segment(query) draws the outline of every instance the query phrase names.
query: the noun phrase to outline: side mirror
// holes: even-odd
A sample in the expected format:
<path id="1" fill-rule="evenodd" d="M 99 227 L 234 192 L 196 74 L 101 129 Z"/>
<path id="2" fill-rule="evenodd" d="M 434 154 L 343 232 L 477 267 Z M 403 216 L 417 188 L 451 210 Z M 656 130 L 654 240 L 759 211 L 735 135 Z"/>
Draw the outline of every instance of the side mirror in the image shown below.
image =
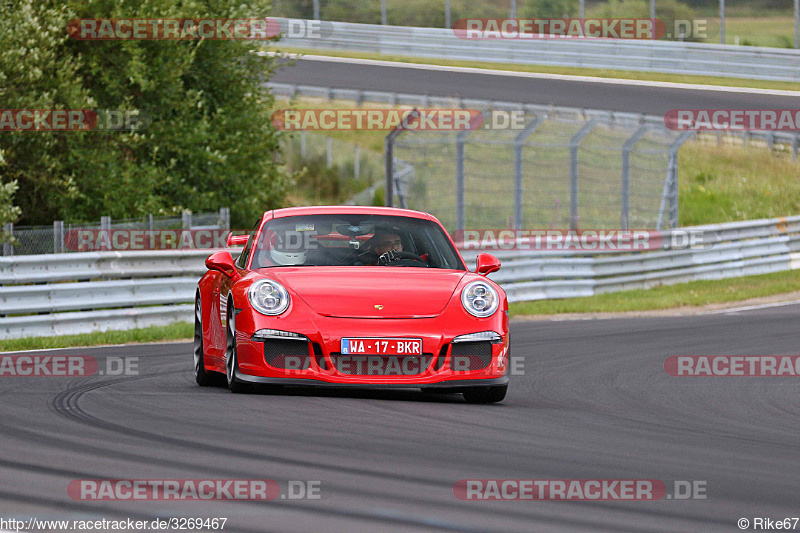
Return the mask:
<path id="1" fill-rule="evenodd" d="M 209 270 L 215 270 L 223 273 L 228 277 L 232 278 L 237 276 L 237 271 L 232 257 L 229 251 L 219 251 L 209 256 L 204 263 Z"/>
<path id="2" fill-rule="evenodd" d="M 248 235 L 233 235 L 233 233 L 229 233 L 226 243 L 227 247 L 242 246 L 246 245 L 247 241 L 248 241 L 249 237 Z"/>
<path id="3" fill-rule="evenodd" d="M 485 253 L 477 255 L 477 260 L 476 273 L 485 276 L 500 269 L 501 265 L 500 261 L 495 256 Z"/>

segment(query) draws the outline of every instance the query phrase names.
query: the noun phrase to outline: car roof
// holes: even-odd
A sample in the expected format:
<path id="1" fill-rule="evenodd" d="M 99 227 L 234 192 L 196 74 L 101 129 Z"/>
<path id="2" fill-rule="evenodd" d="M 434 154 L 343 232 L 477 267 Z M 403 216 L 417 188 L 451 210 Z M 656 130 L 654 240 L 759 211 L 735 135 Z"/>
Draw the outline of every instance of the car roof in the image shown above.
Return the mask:
<path id="1" fill-rule="evenodd" d="M 360 215 L 371 215 L 400 216 L 419 219 L 432 220 L 432 216 L 426 213 L 419 211 L 405 209 L 385 207 L 363 206 L 335 206 L 318 206 L 296 207 L 277 209 L 272 212 L 273 218 L 281 218 L 294 216 L 311 215 L 333 215 L 338 214 L 349 215 L 353 214 Z"/>

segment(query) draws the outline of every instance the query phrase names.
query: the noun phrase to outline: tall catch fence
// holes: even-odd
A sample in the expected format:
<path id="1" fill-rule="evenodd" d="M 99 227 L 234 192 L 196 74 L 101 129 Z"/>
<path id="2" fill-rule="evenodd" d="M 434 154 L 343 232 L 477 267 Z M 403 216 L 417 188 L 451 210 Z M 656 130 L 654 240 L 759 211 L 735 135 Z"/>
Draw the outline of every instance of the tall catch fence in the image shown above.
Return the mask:
<path id="1" fill-rule="evenodd" d="M 387 185 L 387 204 L 431 212 L 450 230 L 481 229 L 570 228 L 664 229 L 678 226 L 677 149 L 693 134 L 671 131 L 661 122 L 638 115 L 550 108 L 534 111 L 527 106 L 519 127 L 442 133 L 408 130 L 387 137 L 387 151 L 392 154 L 392 164 L 386 169 L 393 182 Z M 493 121 L 490 111 L 484 111 L 484 125 Z"/>

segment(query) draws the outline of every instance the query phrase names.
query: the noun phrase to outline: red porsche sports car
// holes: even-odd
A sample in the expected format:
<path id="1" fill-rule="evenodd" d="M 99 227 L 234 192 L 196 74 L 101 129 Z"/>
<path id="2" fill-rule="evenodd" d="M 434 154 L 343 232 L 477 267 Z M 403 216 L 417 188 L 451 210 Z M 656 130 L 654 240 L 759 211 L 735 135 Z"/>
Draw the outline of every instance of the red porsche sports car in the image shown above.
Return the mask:
<path id="1" fill-rule="evenodd" d="M 462 393 L 468 403 L 489 403 L 504 400 L 509 379 L 507 372 L 510 357 L 508 307 L 504 290 L 485 276 L 501 268 L 499 260 L 488 254 L 478 255 L 476 272 L 470 272 L 446 231 L 434 216 L 416 211 L 391 208 L 327 206 L 280 209 L 264 213 L 249 236 L 229 236 L 228 245 L 245 245 L 237 259 L 227 251 L 216 252 L 205 261 L 209 270 L 198 283 L 195 310 L 194 357 L 195 379 L 200 386 L 210 385 L 224 376 L 231 391 L 239 392 L 254 384 L 306 386 L 418 387 L 428 391 Z"/>

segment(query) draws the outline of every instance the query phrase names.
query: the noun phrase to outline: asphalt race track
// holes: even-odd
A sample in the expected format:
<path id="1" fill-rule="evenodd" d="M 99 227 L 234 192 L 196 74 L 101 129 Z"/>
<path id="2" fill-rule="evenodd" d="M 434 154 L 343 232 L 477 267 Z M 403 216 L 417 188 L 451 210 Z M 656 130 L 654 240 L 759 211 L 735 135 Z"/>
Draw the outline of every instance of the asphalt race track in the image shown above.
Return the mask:
<path id="1" fill-rule="evenodd" d="M 332 62 L 327 60 L 298 59 L 278 71 L 271 81 L 285 83 L 392 92 L 500 100 L 533 104 L 579 107 L 660 115 L 674 109 L 796 109 L 798 94 L 788 95 L 770 94 L 765 91 L 735 92 L 722 88 L 711 90 L 644 86 L 629 82 L 622 84 L 569 80 L 531 78 L 518 76 L 455 72 L 397 66 L 378 66 L 369 64 Z"/>
<path id="2" fill-rule="evenodd" d="M 190 344 L 183 343 L 40 352 L 92 355 L 104 369 L 109 358 L 139 357 L 139 375 L 78 377 L 0 377 L 0 517 L 60 519 L 146 519 L 176 517 L 228 517 L 226 531 L 370 532 L 377 531 L 556 531 L 738 531 L 737 519 L 797 517 L 800 512 L 800 424 L 800 382 L 797 377 L 682 378 L 667 376 L 662 363 L 671 355 L 790 355 L 800 353 L 799 305 L 745 312 L 689 317 L 512 323 L 513 356 L 524 358 L 524 375 L 515 375 L 505 402 L 495 405 L 465 405 L 460 395 L 428 395 L 414 390 L 373 391 L 290 389 L 283 393 L 230 394 L 225 388 L 197 388 L 192 379 Z M 290 480 L 320 481 L 320 499 L 263 502 L 83 501 L 71 499 L 66 490 L 70 481 L 83 479 L 269 479 L 278 481 L 284 493 Z M 705 482 L 706 499 L 639 501 L 461 501 L 454 496 L 453 486 L 459 479 L 653 479 L 665 482 L 668 494 L 676 480 Z"/>

